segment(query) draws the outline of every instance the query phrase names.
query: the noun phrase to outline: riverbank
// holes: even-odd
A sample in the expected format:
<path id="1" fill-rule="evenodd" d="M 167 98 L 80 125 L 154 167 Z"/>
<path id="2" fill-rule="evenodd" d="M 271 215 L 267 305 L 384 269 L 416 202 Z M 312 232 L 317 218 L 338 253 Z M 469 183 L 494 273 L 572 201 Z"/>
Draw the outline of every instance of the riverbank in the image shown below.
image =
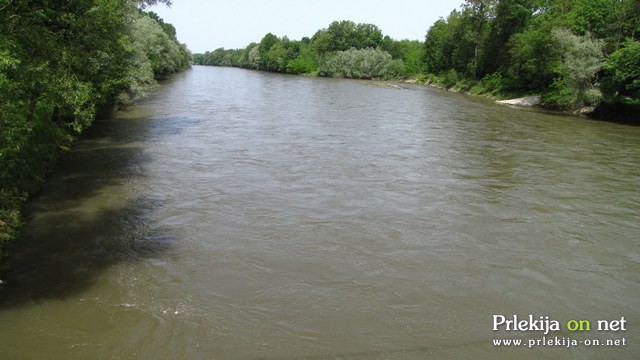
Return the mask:
<path id="1" fill-rule="evenodd" d="M 178 43 L 174 26 L 165 22 L 154 13 L 145 11 L 129 2 L 96 7 L 87 2 L 80 2 L 74 6 L 61 6 L 49 4 L 41 9 L 35 9 L 20 2 L 10 2 L 3 8 L 4 14 L 13 14 L 0 22 L 0 43 L 6 45 L 0 53 L 0 156 L 0 262 L 6 255 L 9 244 L 18 237 L 22 222 L 20 211 L 22 204 L 37 192 L 56 166 L 60 157 L 70 148 L 75 139 L 91 126 L 94 119 L 110 116 L 114 109 L 144 95 L 163 76 L 188 68 L 193 59 L 185 44 Z"/>
<path id="2" fill-rule="evenodd" d="M 37 193 L 56 166 L 60 158 L 71 146 L 75 138 L 67 131 L 56 126 L 55 123 L 46 118 L 36 117 L 28 128 L 23 128 L 24 134 L 13 139 L 7 145 L 2 147 L 3 170 L 0 176 L 0 263 L 6 255 L 9 244 L 18 237 L 20 228 L 22 225 L 21 206 L 27 199 Z"/>
<path id="3" fill-rule="evenodd" d="M 451 92 L 483 97 L 491 99 L 500 104 L 516 107 L 532 108 L 597 120 L 640 126 L 640 104 L 635 103 L 629 99 L 617 99 L 611 102 L 602 101 L 594 106 L 587 106 L 572 110 L 562 110 L 544 103 L 544 97 L 538 94 L 532 94 L 513 92 L 509 92 L 494 88 L 490 86 L 486 86 L 479 82 L 472 85 L 466 82 L 456 82 L 452 85 L 448 86 L 432 75 L 428 76 L 421 75 L 420 77 L 398 81 L 403 83 L 424 85 Z"/>
<path id="4" fill-rule="evenodd" d="M 558 108 L 555 104 L 545 103 L 543 95 L 511 91 L 506 91 L 491 81 L 473 81 L 465 79 L 441 77 L 431 74 L 419 74 L 408 78 L 383 78 L 361 79 L 342 76 L 328 76 L 331 77 L 349 79 L 357 81 L 368 86 L 382 87 L 399 89 L 398 84 L 413 84 L 432 87 L 450 92 L 483 97 L 494 100 L 498 103 L 509 106 L 531 108 L 592 119 L 631 125 L 640 125 L 640 104 L 634 104 L 633 102 L 625 103 L 626 100 L 610 103 L 602 101 L 595 106 L 586 106 L 571 110 L 565 110 Z M 240 68 L 251 71 L 264 71 L 273 73 L 274 71 L 261 70 L 228 65 L 198 65 L 202 66 L 210 66 Z M 310 77 L 324 77 L 317 71 L 307 73 L 289 74 Z"/>
<path id="5" fill-rule="evenodd" d="M 640 125 L 640 104 L 611 103 L 601 102 L 594 106 L 587 106 L 571 111 L 566 111 L 554 109 L 550 109 L 544 106 L 541 101 L 541 96 L 529 96 L 525 97 L 503 100 L 496 100 L 497 103 L 513 107 L 530 108 L 537 108 L 543 110 L 574 115 L 579 117 L 597 120 L 606 121 L 631 125 Z"/>
<path id="6" fill-rule="evenodd" d="M 500 100 L 496 101 L 497 103 L 502 104 L 520 107 L 533 107 L 539 105 L 541 100 L 541 96 L 530 96 L 528 97 L 524 97 L 512 99 L 504 100 Z"/>
<path id="7" fill-rule="evenodd" d="M 25 202 L 37 194 L 50 176 L 56 169 L 61 159 L 73 146 L 90 124 L 79 132 L 68 126 L 62 126 L 55 121 L 54 110 L 38 112 L 31 122 L 20 128 L 14 129 L 17 134 L 6 143 L 0 146 L 0 158 L 3 162 L 0 174 L 0 265 L 8 254 L 10 246 L 19 238 L 23 223 L 22 208 Z M 132 99 L 127 94 L 127 102 L 118 104 L 96 113 L 96 119 L 112 117 L 121 107 L 132 105 L 137 100 L 147 95 L 139 93 Z M 144 88 L 150 90 L 152 83 Z"/>

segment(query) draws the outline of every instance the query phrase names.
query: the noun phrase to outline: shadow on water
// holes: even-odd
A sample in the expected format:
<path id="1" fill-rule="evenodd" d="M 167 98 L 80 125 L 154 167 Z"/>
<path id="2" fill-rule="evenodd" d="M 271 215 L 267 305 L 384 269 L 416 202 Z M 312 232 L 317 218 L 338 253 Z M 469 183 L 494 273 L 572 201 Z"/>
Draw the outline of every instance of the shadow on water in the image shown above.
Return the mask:
<path id="1" fill-rule="evenodd" d="M 126 121 L 120 124 L 112 120 L 97 123 L 61 162 L 59 169 L 51 178 L 39 194 L 27 204 L 24 210 L 26 219 L 21 238 L 13 244 L 9 257 L 0 270 L 0 277 L 7 283 L 0 291 L 0 309 L 39 303 L 44 301 L 64 299 L 90 288 L 107 268 L 123 262 L 134 262 L 158 256 L 171 248 L 176 239 L 167 231 L 149 226 L 149 219 L 154 209 L 163 206 L 163 202 L 135 189 L 135 184 L 144 176 L 144 167 L 151 159 L 145 152 L 144 138 L 148 128 L 145 121 Z"/>

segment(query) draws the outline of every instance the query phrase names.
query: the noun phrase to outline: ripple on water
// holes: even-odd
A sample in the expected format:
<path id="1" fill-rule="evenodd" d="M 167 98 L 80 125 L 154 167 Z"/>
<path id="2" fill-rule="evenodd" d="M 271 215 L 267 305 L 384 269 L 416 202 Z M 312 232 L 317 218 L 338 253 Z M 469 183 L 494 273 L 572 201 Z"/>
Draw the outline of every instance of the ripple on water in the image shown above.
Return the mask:
<path id="1" fill-rule="evenodd" d="M 506 108 L 481 99 L 415 86 L 400 90 L 365 86 L 353 81 L 285 76 L 223 68 L 195 67 L 166 81 L 150 98 L 121 112 L 116 120 L 100 121 L 79 143 L 44 190 L 29 205 L 25 235 L 0 275 L 11 284 L 0 290 L 0 358 L 229 358 L 233 359 L 290 358 L 416 359 L 427 358 L 634 358 L 640 349 L 636 343 L 609 352 L 587 348 L 512 350 L 492 347 L 491 314 L 546 315 L 560 320 L 626 317 L 631 325 L 640 321 L 638 222 L 640 198 L 639 128 Z M 640 334 L 634 326 L 624 335 L 631 340 Z"/>

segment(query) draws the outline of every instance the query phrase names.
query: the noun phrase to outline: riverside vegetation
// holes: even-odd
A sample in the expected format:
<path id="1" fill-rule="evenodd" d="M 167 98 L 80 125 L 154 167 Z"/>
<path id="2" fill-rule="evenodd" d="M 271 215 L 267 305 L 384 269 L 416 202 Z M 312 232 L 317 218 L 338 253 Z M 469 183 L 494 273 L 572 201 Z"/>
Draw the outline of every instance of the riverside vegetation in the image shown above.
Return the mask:
<path id="1" fill-rule="evenodd" d="M 151 12 L 143 11 L 147 6 L 157 3 L 171 4 L 168 0 L 133 1 L 129 0 L 84 0 L 57 2 L 30 0 L 6 0 L 0 3 L 0 258 L 5 254 L 7 243 L 15 237 L 21 221 L 19 208 L 27 197 L 37 191 L 61 154 L 68 149 L 73 140 L 98 117 L 106 116 L 119 106 L 145 94 L 157 79 L 190 66 L 191 55 L 185 46 L 177 41 L 175 28 Z"/>
<path id="2" fill-rule="evenodd" d="M 424 42 L 392 39 L 373 24 L 356 24 L 351 21 L 336 21 L 310 37 L 294 40 L 268 33 L 257 43 L 252 43 L 243 49 L 219 49 L 194 56 L 194 62 L 201 65 L 231 66 L 285 73 L 366 79 L 400 80 L 410 78 L 440 87 L 501 98 L 541 94 L 541 107 L 565 111 L 590 107 L 600 117 L 615 115 L 626 120 L 637 119 L 640 108 L 640 43 L 637 39 L 640 29 L 640 2 L 636 0 L 465 0 L 459 9 L 453 10 L 446 19 L 442 18 L 429 28 Z"/>

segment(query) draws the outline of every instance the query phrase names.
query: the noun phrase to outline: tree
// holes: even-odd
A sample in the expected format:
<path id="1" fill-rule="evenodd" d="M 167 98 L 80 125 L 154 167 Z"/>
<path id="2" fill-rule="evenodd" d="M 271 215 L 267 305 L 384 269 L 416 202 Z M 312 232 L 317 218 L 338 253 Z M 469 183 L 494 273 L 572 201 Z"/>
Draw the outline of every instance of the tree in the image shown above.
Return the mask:
<path id="1" fill-rule="evenodd" d="M 322 29 L 317 31 L 313 36 L 310 43 L 312 47 L 319 57 L 323 57 L 330 51 L 329 46 L 330 38 L 329 40 L 329 35 L 326 29 Z"/>
<path id="2" fill-rule="evenodd" d="M 604 89 L 609 96 L 613 96 L 620 95 L 640 98 L 640 41 L 629 39 L 624 43 L 622 48 L 613 53 L 607 60 L 605 67 L 607 75 L 604 82 L 605 84 Z"/>
<path id="3" fill-rule="evenodd" d="M 348 50 L 353 47 L 355 49 L 357 45 L 356 32 L 356 24 L 352 21 L 348 21 L 335 21 L 330 24 L 327 30 L 328 40 L 328 51 L 343 51 Z"/>
<path id="4" fill-rule="evenodd" d="M 142 9 L 151 6 L 158 4 L 164 4 L 167 6 L 171 6 L 173 1 L 169 0 L 138 0 L 136 1 Z"/>
<path id="5" fill-rule="evenodd" d="M 154 12 L 149 11 L 143 14 L 149 17 L 159 24 L 163 30 L 171 39 L 176 40 L 177 40 L 176 35 L 176 31 L 175 27 L 171 24 L 167 23 Z"/>
<path id="6" fill-rule="evenodd" d="M 364 79 L 385 78 L 389 69 L 388 68 L 392 62 L 392 58 L 390 54 L 380 49 L 358 49 L 352 48 L 348 50 L 336 52 L 332 57 L 325 61 L 320 66 L 320 75 L 330 77 L 340 77 L 360 79 Z"/>
<path id="7" fill-rule="evenodd" d="M 605 39 L 607 46 L 607 50 L 611 53 L 619 49 L 626 37 L 635 40 L 640 26 L 640 1 L 636 0 L 621 0 L 619 1 L 612 1 L 610 5 L 609 17 L 606 23 L 607 35 Z"/>
<path id="8" fill-rule="evenodd" d="M 477 79 L 480 75 L 480 66 L 479 62 L 481 49 L 481 45 L 486 27 L 485 26 L 494 15 L 494 9 L 496 0 L 465 0 L 463 7 L 464 20 L 470 23 L 471 29 L 471 41 L 473 45 L 473 63 L 471 64 L 472 70 L 472 76 Z"/>
<path id="9" fill-rule="evenodd" d="M 255 46 L 251 47 L 249 51 L 247 52 L 248 56 L 248 67 L 254 69 L 260 69 L 262 66 L 262 62 L 260 54 L 260 47 L 257 43 Z"/>
<path id="10" fill-rule="evenodd" d="M 469 78 L 476 78 L 477 64 L 475 60 L 480 50 L 477 43 L 480 39 L 473 19 L 468 12 L 455 13 L 455 16 L 451 16 L 448 22 L 451 27 L 451 68 L 458 73 L 464 74 Z"/>
<path id="11" fill-rule="evenodd" d="M 554 88 L 557 93 L 566 94 L 565 99 L 559 103 L 564 107 L 570 106 L 574 108 L 580 107 L 586 104 L 593 105 L 599 101 L 599 91 L 593 86 L 593 80 L 596 74 L 604 64 L 603 60 L 604 56 L 602 51 L 604 42 L 585 36 L 580 37 L 573 34 L 570 30 L 563 28 L 557 28 L 552 31 L 552 37 L 561 54 L 561 61 L 558 67 L 557 72 L 559 76 L 556 80 Z"/>
<path id="12" fill-rule="evenodd" d="M 70 142 L 70 138 L 86 129 L 96 117 L 107 114 L 120 102 L 130 95 L 140 94 L 148 86 L 155 82 L 154 76 L 186 68 L 189 64 L 190 54 L 175 38 L 175 29 L 154 15 L 146 15 L 139 9 L 153 3 L 170 3 L 168 1 L 92 0 L 58 1 L 9 0 L 0 5 L 0 256 L 3 252 L 4 240 L 15 236 L 15 229 L 19 223 L 18 210 L 22 201 L 37 189 L 57 158 Z"/>
<path id="13" fill-rule="evenodd" d="M 357 49 L 371 48 L 375 48 L 379 47 L 382 43 L 383 37 L 382 32 L 376 25 L 364 23 L 359 23 L 361 24 L 356 25 L 354 37 L 354 47 Z"/>
<path id="14" fill-rule="evenodd" d="M 421 42 L 416 40 L 405 40 L 397 41 L 385 35 L 380 48 L 392 55 L 393 59 L 402 60 L 404 68 L 404 72 L 410 74 L 417 74 L 423 70 L 423 46 Z"/>
<path id="15" fill-rule="evenodd" d="M 282 43 L 278 42 L 271 46 L 269 50 L 263 58 L 263 66 L 264 70 L 276 72 L 284 72 L 288 63 L 287 58 L 287 51 Z"/>
<path id="16" fill-rule="evenodd" d="M 306 44 L 303 40 L 300 44 L 298 55 L 293 59 L 288 62 L 286 72 L 295 74 L 308 73 L 315 71 L 318 67 L 316 58 L 317 56 L 308 42 Z"/>
<path id="17" fill-rule="evenodd" d="M 440 19 L 434 23 L 428 31 L 425 41 L 424 61 L 427 71 L 436 74 L 440 73 L 452 67 L 453 39 L 453 27 L 452 22 L 458 13 L 454 10 L 447 20 Z"/>
<path id="18" fill-rule="evenodd" d="M 513 35 L 510 39 L 508 44 L 509 52 L 509 61 L 507 70 L 508 88 L 530 91 L 540 91 L 550 86 L 555 76 L 554 70 L 554 66 L 559 57 L 559 55 L 549 32 L 535 29 L 530 29 Z"/>
<path id="19" fill-rule="evenodd" d="M 260 69 L 265 70 L 269 70 L 277 67 L 274 61 L 275 52 L 270 55 L 269 54 L 272 47 L 280 42 L 277 36 L 271 33 L 267 33 L 262 39 L 259 45 L 258 49 L 260 56 Z"/>
<path id="20" fill-rule="evenodd" d="M 524 30 L 528 21 L 532 14 L 532 9 L 531 0 L 500 0 L 495 6 L 495 17 L 489 24 L 490 30 L 482 45 L 484 49 L 480 67 L 483 74 L 490 74 L 507 65 L 509 60 L 509 56 L 508 43 L 512 36 Z"/>
<path id="21" fill-rule="evenodd" d="M 588 33 L 598 38 L 606 38 L 608 35 L 609 25 L 613 18 L 613 14 L 612 10 L 616 3 L 621 3 L 621 1 L 611 0 L 582 0 L 576 2 L 571 13 L 571 28 L 576 34 L 584 35 Z"/>
<path id="22" fill-rule="evenodd" d="M 323 55 L 328 52 L 343 51 L 353 48 L 358 49 L 371 48 L 375 48 L 381 45 L 383 40 L 382 32 L 376 25 L 370 24 L 356 24 L 352 21 L 345 20 L 343 21 L 335 21 L 330 24 L 328 29 L 319 31 L 314 36 L 319 55 Z"/>

